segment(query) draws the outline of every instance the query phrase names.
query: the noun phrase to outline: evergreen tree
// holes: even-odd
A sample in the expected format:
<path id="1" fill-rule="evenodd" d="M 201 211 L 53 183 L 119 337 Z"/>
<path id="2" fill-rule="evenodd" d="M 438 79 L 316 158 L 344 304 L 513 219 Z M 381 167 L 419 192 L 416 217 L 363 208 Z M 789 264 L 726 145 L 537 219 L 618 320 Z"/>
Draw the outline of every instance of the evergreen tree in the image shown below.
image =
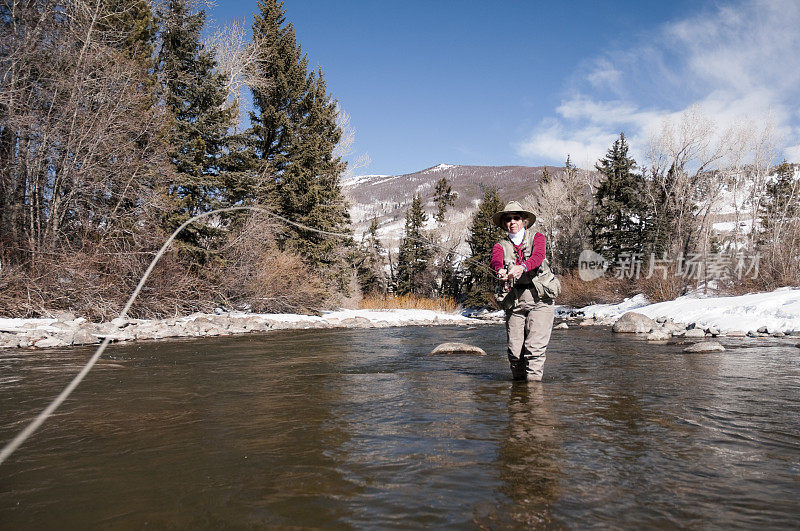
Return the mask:
<path id="1" fill-rule="evenodd" d="M 322 74 L 318 72 L 310 78 L 312 88 L 304 99 L 305 112 L 297 127 L 298 135 L 294 138 L 288 155 L 286 168 L 276 183 L 273 203 L 277 205 L 281 215 L 308 226 L 328 232 L 343 234 L 351 234 L 349 210 L 340 186 L 340 177 L 347 165 L 338 157 L 333 157 L 333 150 L 342 135 L 336 120 L 336 102 L 328 96 Z M 287 247 L 295 250 L 307 258 L 310 263 L 326 272 L 328 277 L 337 282 L 339 289 L 346 289 L 350 270 L 346 255 L 352 247 L 352 240 L 345 240 L 290 226 L 286 228 Z"/>
<path id="2" fill-rule="evenodd" d="M 421 197 L 417 194 L 413 200 L 410 208 L 406 213 L 406 219 L 404 237 L 399 249 L 397 265 L 397 284 L 396 291 L 400 294 L 429 295 L 430 289 L 426 282 L 425 274 L 432 254 L 431 248 L 424 236 L 423 227 L 428 218 L 423 209 Z"/>
<path id="3" fill-rule="evenodd" d="M 551 176 L 548 168 L 545 166 L 543 169 L 543 173 L 540 181 L 540 185 L 546 184 L 550 182 L 551 178 Z M 569 159 L 569 155 L 567 158 L 567 166 L 568 168 L 570 163 Z"/>
<path id="4" fill-rule="evenodd" d="M 360 260 L 357 269 L 357 275 L 362 294 L 366 295 L 380 293 L 386 292 L 386 276 L 384 270 L 384 260 L 383 256 L 385 249 L 377 236 L 378 224 L 377 218 L 373 218 L 368 229 L 363 238 L 360 251 Z"/>
<path id="5" fill-rule="evenodd" d="M 493 223 L 492 218 L 495 213 L 502 210 L 503 206 L 496 188 L 491 187 L 486 189 L 478 209 L 473 217 L 469 236 L 467 241 L 471 251 L 471 260 L 467 262 L 468 282 L 469 287 L 465 301 L 466 306 L 484 306 L 492 301 L 496 279 L 489 269 L 491 259 L 492 249 L 495 243 L 505 236 L 505 232 Z"/>
<path id="6" fill-rule="evenodd" d="M 437 212 L 435 218 L 439 223 L 443 222 L 446 212 L 449 207 L 454 205 L 457 194 L 453 192 L 450 184 L 446 177 L 443 177 L 436 183 L 434 195 L 434 201 L 437 206 Z"/>
<path id="7" fill-rule="evenodd" d="M 149 3 L 145 0 L 103 0 L 101 5 L 102 13 L 97 19 L 97 27 L 105 37 L 106 42 L 111 42 L 112 46 L 123 53 L 128 57 L 151 68 L 153 64 L 153 54 L 156 29 L 155 19 Z"/>
<path id="8" fill-rule="evenodd" d="M 278 180 L 286 167 L 288 155 L 297 134 L 297 125 L 302 115 L 301 106 L 309 88 L 308 61 L 297 44 L 293 25 L 286 23 L 283 2 L 276 0 L 258 0 L 259 12 L 255 15 L 253 27 L 253 43 L 256 59 L 250 81 L 254 108 L 250 113 L 252 146 L 257 157 L 261 162 L 261 174 L 269 177 L 255 193 L 257 201 L 265 202 L 269 199 L 267 195 L 272 189 L 270 185 Z"/>
<path id="9" fill-rule="evenodd" d="M 229 142 L 228 130 L 233 124 L 235 110 L 226 106 L 225 77 L 215 71 L 216 61 L 199 40 L 205 20 L 204 11 L 191 13 L 185 0 L 170 0 L 163 18 L 162 45 L 159 56 L 159 68 L 165 93 L 165 101 L 174 118 L 169 135 L 170 155 L 175 175 L 167 190 L 174 207 L 167 217 L 168 230 L 172 230 L 191 217 L 219 207 L 225 185 L 222 166 Z M 193 250 L 202 251 L 204 241 L 213 236 L 217 231 L 208 223 L 195 223 L 183 230 L 179 238 Z"/>
<path id="10" fill-rule="evenodd" d="M 339 181 L 347 165 L 332 153 L 342 134 L 337 122 L 336 101 L 328 94 L 322 72 L 307 72 L 307 60 L 297 43 L 292 25 L 286 23 L 282 3 L 277 0 L 261 0 L 254 25 L 254 41 L 259 59 L 256 66 L 257 81 L 251 86 L 256 111 L 251 113 L 252 128 L 249 132 L 256 157 L 260 160 L 262 173 L 270 178 L 252 193 L 255 201 L 272 203 L 281 215 L 291 220 L 323 231 L 346 235 L 351 233 L 349 214 Z M 283 247 L 300 253 L 322 275 L 335 283 L 340 290 L 346 290 L 351 269 L 348 262 L 352 240 L 333 237 L 287 225 L 282 238 Z"/>
<path id="11" fill-rule="evenodd" d="M 595 167 L 603 176 L 595 195 L 595 208 L 592 221 L 593 245 L 595 249 L 608 258 L 616 262 L 623 253 L 643 253 L 646 248 L 644 239 L 646 234 L 647 209 L 644 200 L 645 182 L 642 175 L 635 173 L 636 163 L 628 154 L 628 145 L 622 132 L 604 157 Z"/>
<path id="12" fill-rule="evenodd" d="M 464 271 L 457 265 L 456 258 L 457 256 L 454 248 L 448 250 L 443 259 L 441 270 L 441 280 L 439 292 L 442 297 L 447 297 L 457 301 L 461 299 L 464 282 Z"/>
<path id="13" fill-rule="evenodd" d="M 679 170 L 673 164 L 665 174 L 654 176 L 650 184 L 652 191 L 651 195 L 654 199 L 655 207 L 648 228 L 647 240 L 652 250 L 656 255 L 660 256 L 671 251 L 688 252 L 691 234 L 687 229 L 693 225 L 692 220 L 694 213 L 694 203 L 691 198 L 678 197 L 676 181 L 679 177 Z M 683 228 L 683 233 L 688 233 L 689 238 L 684 241 L 675 241 L 679 227 Z"/>

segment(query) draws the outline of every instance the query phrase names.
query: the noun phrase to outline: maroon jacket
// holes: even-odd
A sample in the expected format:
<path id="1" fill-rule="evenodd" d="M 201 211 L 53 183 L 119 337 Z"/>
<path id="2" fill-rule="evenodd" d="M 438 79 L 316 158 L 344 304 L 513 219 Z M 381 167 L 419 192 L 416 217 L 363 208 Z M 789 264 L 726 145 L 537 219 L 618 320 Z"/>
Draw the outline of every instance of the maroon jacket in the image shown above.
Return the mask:
<path id="1" fill-rule="evenodd" d="M 532 247 L 532 252 L 530 257 L 527 261 L 522 259 L 522 244 L 513 246 L 517 254 L 515 264 L 524 264 L 527 271 L 532 271 L 541 265 L 546 255 L 546 240 L 543 234 L 536 232 L 534 236 Z M 493 247 L 492 251 L 491 268 L 496 272 L 503 268 L 504 254 L 501 244 L 497 242 Z"/>

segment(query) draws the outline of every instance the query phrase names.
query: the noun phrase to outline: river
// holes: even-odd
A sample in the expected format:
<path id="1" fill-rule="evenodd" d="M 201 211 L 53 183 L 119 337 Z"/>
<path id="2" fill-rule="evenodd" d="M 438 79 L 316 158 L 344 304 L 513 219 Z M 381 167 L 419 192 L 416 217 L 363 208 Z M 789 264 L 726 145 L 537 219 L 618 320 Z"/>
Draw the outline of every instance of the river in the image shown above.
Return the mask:
<path id="1" fill-rule="evenodd" d="M 373 528 L 686 527 L 716 528 L 795 527 L 800 517 L 800 350 L 783 339 L 727 339 L 725 353 L 681 354 L 681 344 L 650 344 L 595 327 L 554 331 L 542 384 L 511 383 L 505 355 L 502 325 L 476 327 L 415 327 L 368 330 L 289 331 L 224 338 L 115 345 L 59 411 L 0 468 L 0 527 L 7 529 L 81 529 L 317 527 Z M 5 443 L 54 397 L 92 353 L 90 349 L 0 352 L 0 435 Z M 429 356 L 433 346 L 446 341 L 467 342 L 484 348 L 488 356 Z"/>

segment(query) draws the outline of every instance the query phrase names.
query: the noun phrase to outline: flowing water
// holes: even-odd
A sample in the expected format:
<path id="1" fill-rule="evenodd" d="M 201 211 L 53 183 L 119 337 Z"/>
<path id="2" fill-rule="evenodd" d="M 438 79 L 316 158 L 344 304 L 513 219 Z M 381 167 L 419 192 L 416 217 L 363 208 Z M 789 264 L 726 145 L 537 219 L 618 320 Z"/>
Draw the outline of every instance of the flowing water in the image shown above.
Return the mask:
<path id="1" fill-rule="evenodd" d="M 785 340 L 727 340 L 723 353 L 681 354 L 681 345 L 653 345 L 596 328 L 554 331 L 542 384 L 514 384 L 509 379 L 501 324 L 468 329 L 455 327 L 416 327 L 375 330 L 292 331 L 195 341 L 152 342 L 115 346 L 54 416 L 0 468 L 0 528 L 13 529 L 257 528 L 275 526 L 369 528 L 406 527 L 678 527 L 709 528 L 795 527 L 800 519 L 800 350 Z M 54 397 L 91 354 L 91 350 L 7 351 L 0 353 L 0 435 L 4 443 Z M 445 341 L 467 342 L 485 348 L 489 356 L 429 356 L 432 346 Z"/>

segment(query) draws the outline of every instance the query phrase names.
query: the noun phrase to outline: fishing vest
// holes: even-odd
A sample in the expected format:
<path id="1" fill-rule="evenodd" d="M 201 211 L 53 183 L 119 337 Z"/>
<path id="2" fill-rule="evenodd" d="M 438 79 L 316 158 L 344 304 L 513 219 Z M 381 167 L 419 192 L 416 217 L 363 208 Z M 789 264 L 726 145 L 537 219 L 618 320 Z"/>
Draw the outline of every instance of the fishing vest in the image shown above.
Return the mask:
<path id="1" fill-rule="evenodd" d="M 512 308 L 523 291 L 529 289 L 536 292 L 539 298 L 554 299 L 560 294 L 561 285 L 559 280 L 552 271 L 547 260 L 545 258 L 541 265 L 532 271 L 527 271 L 517 280 L 513 284 L 509 282 L 500 282 L 495 293 L 495 300 L 505 309 Z M 513 243 L 507 236 L 499 242 L 503 251 L 503 267 L 508 271 L 512 266 L 517 264 L 518 255 Z M 521 248 L 523 262 L 527 260 L 532 256 L 533 241 L 536 233 L 532 230 L 526 228 Z"/>
<path id="2" fill-rule="evenodd" d="M 517 260 L 518 256 L 517 251 L 509 237 L 506 237 L 499 242 L 503 250 L 504 255 L 503 260 L 503 266 L 508 271 L 512 266 L 517 264 Z M 522 261 L 528 260 L 532 254 L 533 241 L 536 233 L 532 230 L 526 229 L 523 238 L 521 246 L 522 257 Z M 531 278 L 530 271 L 526 271 L 516 282 L 516 284 L 531 284 Z"/>

